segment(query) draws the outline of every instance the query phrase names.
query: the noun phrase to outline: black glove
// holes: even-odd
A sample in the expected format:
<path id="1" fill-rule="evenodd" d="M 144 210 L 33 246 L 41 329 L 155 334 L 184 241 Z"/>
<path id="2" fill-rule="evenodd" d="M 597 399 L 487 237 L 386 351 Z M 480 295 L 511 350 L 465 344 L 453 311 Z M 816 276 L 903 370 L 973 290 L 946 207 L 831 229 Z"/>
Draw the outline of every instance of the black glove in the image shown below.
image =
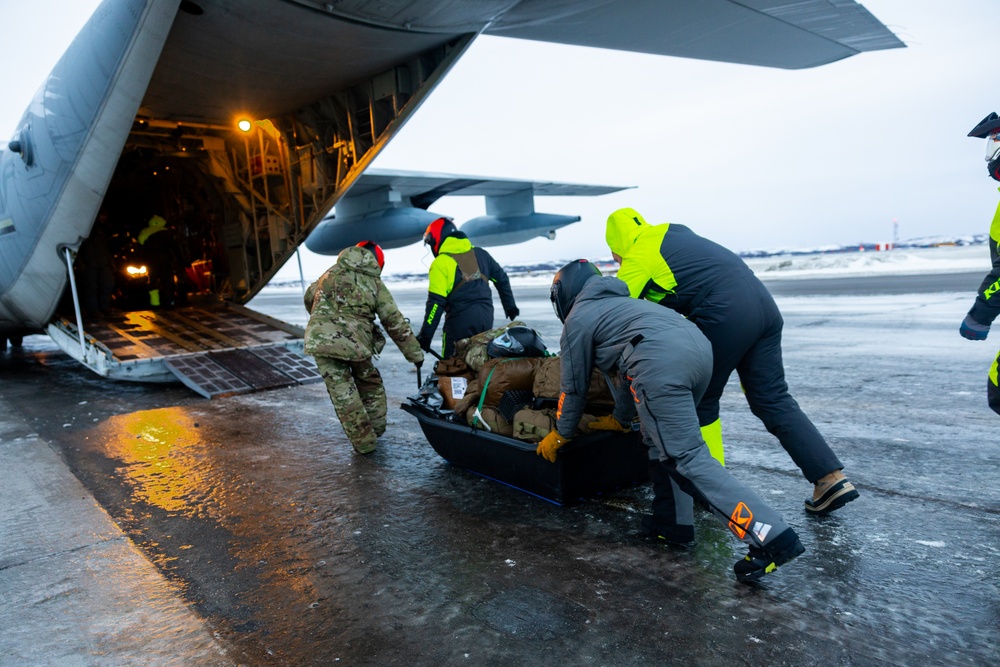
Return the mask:
<path id="1" fill-rule="evenodd" d="M 427 352 L 431 351 L 432 336 L 426 336 L 420 333 L 417 337 L 418 343 L 421 349 Z"/>
<path id="2" fill-rule="evenodd" d="M 417 371 L 421 371 L 419 370 L 421 369 L 423 364 L 423 360 L 422 360 L 414 363 L 415 366 Z"/>
<path id="3" fill-rule="evenodd" d="M 519 310 L 516 306 L 509 309 L 505 309 L 505 315 L 508 319 L 512 321 L 516 319 L 519 315 Z"/>

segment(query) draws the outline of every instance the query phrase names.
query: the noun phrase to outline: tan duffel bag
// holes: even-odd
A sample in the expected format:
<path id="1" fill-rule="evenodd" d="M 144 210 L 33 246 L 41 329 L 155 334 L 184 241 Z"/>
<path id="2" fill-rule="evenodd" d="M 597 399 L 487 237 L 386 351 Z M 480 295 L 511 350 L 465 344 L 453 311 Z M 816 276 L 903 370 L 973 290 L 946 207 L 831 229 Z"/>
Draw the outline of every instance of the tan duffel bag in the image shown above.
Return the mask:
<path id="1" fill-rule="evenodd" d="M 476 378 L 476 374 L 461 358 L 453 357 L 448 359 L 438 361 L 435 365 L 434 371 L 438 378 L 439 393 L 442 395 L 442 408 L 453 410 L 458 402 L 467 394 L 469 383 Z"/>

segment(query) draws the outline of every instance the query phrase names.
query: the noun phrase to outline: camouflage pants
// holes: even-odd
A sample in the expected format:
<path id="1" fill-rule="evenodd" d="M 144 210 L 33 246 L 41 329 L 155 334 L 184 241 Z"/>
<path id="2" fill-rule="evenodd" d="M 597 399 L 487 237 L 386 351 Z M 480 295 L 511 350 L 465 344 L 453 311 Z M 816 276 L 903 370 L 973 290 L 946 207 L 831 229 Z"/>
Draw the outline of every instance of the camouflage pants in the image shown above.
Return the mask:
<path id="1" fill-rule="evenodd" d="M 330 398 L 347 437 L 358 452 L 367 453 L 375 450 L 376 438 L 384 434 L 386 427 L 386 395 L 380 374 L 370 360 L 360 361 L 346 361 L 328 357 L 316 356 L 315 361 L 326 384 Z"/>

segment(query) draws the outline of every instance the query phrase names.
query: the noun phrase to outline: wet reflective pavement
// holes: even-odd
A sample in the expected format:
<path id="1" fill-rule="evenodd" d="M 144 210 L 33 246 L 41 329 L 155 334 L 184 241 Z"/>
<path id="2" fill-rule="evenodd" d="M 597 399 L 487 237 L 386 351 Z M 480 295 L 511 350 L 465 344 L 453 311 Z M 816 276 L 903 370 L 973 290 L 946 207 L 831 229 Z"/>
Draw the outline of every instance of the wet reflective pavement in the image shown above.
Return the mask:
<path id="1" fill-rule="evenodd" d="M 800 534 L 808 552 L 755 586 L 736 584 L 731 570 L 744 548 L 707 514 L 698 517 L 696 547 L 678 551 L 635 536 L 650 499 L 648 486 L 617 492 L 570 507 L 557 506 L 446 464 L 427 444 L 415 419 L 397 408 L 416 385 L 416 374 L 390 343 L 379 362 L 390 395 L 389 429 L 372 456 L 357 456 L 343 436 L 322 384 L 208 401 L 181 387 L 111 383 L 90 374 L 38 336 L 29 338 L 22 354 L 7 353 L 0 364 L 0 402 L 12 409 L 0 419 L 0 452 L 24 433 L 36 433 L 42 447 L 51 447 L 163 579 L 143 580 L 131 594 L 152 598 L 170 592 L 193 612 L 222 653 L 187 637 L 173 656 L 151 651 L 147 661 L 128 653 L 82 654 L 79 664 L 411 665 L 653 665 L 994 665 L 1000 655 L 1000 491 L 996 488 L 1000 418 L 985 407 L 985 373 L 998 341 L 978 345 L 959 338 L 956 328 L 968 306 L 968 292 L 888 296 L 779 297 L 786 320 L 785 361 L 791 391 L 839 455 L 863 497 L 828 518 L 806 517 L 801 502 L 812 488 L 747 408 L 734 379 L 722 401 L 728 467 L 782 512 Z M 525 319 L 555 348 L 559 331 L 542 287 L 515 289 Z M 16 584 L 24 565 L 0 540 L 0 615 L 5 625 L 18 623 Z M 267 296 L 269 314 L 301 323 L 300 296 Z M 395 290 L 404 313 L 419 319 L 425 291 Z M 12 647 L 31 657 L 29 638 L 5 633 L 0 639 L 0 665 Z M 109 568 L 109 580 L 127 574 Z"/>

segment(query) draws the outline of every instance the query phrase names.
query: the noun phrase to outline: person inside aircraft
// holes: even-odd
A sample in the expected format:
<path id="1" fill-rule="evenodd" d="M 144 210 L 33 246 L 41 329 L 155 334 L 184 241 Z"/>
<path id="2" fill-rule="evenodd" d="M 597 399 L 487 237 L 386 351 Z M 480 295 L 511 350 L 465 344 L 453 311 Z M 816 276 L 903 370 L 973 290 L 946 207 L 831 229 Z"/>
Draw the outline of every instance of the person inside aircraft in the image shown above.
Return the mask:
<path id="1" fill-rule="evenodd" d="M 112 299 L 115 288 L 115 272 L 108 234 L 108 214 L 102 210 L 98 215 L 89 236 L 81 245 L 74 264 L 77 277 L 81 310 L 84 315 L 92 316 L 100 314 L 109 316 L 112 311 Z"/>
<path id="2" fill-rule="evenodd" d="M 168 308 L 186 303 L 187 295 L 184 286 L 183 267 L 187 264 L 173 231 L 167 227 L 166 219 L 159 215 L 153 215 L 144 229 L 139 233 L 137 241 L 142 248 L 142 255 L 149 272 L 149 305 L 154 308 Z M 181 289 L 178 295 L 176 288 L 177 277 L 180 272 Z"/>
<path id="3" fill-rule="evenodd" d="M 701 432 L 713 455 L 724 464 L 719 401 L 733 370 L 737 372 L 752 412 L 778 440 L 814 487 L 812 497 L 805 500 L 805 512 L 815 515 L 828 514 L 860 496 L 858 492 L 842 472 L 843 464 L 788 391 L 781 355 L 782 317 L 769 291 L 736 254 L 678 224 L 649 225 L 637 211 L 627 207 L 611 213 L 606 224 L 606 241 L 620 267 L 617 277 L 626 283 L 631 297 L 648 300 L 673 309 L 693 322 L 712 343 L 714 364 L 711 379 L 697 406 Z"/>
<path id="4" fill-rule="evenodd" d="M 379 277 L 385 262 L 382 249 L 372 241 L 365 241 L 347 248 L 338 255 L 337 262 L 306 290 L 304 297 L 305 306 L 310 315 L 305 334 L 304 354 L 313 356 L 326 384 L 331 401 L 343 428 L 355 451 L 363 455 L 375 451 L 377 438 L 385 432 L 387 408 L 385 390 L 379 372 L 371 361 L 385 346 L 385 338 L 374 320 L 377 315 L 382 325 L 408 361 L 420 368 L 424 356 L 408 322 L 398 309 L 391 294 Z"/>
<path id="5" fill-rule="evenodd" d="M 435 258 L 429 269 L 429 288 L 423 321 L 418 337 L 421 348 L 430 351 L 434 335 L 442 314 L 446 316 L 443 328 L 443 358 L 452 356 L 457 341 L 493 328 L 493 301 L 489 284 L 493 284 L 499 295 L 506 317 L 513 321 L 519 314 L 508 277 L 502 268 L 485 249 L 473 246 L 466 235 L 458 230 L 449 218 L 438 218 L 427 227 L 423 240 L 430 248 Z"/>
<path id="6" fill-rule="evenodd" d="M 12 350 L 19 350 L 23 344 L 23 335 L 17 334 L 8 334 L 4 335 L 0 334 L 0 353 L 5 353 L 8 349 L 8 342 Z"/>
<path id="7" fill-rule="evenodd" d="M 991 325 L 1000 313 L 1000 205 L 998 205 L 992 221 L 989 233 L 989 245 L 992 268 L 982 281 L 973 304 L 960 326 L 960 334 L 967 339 L 979 341 L 986 339 Z M 985 117 L 969 134 L 970 137 L 983 138 L 987 140 L 986 160 L 990 176 L 995 180 L 1000 181 L 1000 117 L 994 112 Z M 987 399 L 990 408 L 1000 415 L 1000 369 L 1000 351 L 988 372 Z"/>
<path id="8" fill-rule="evenodd" d="M 589 429 L 627 431 L 634 415 L 639 414 L 642 435 L 657 463 L 653 464 L 654 510 L 660 517 L 663 538 L 674 544 L 688 544 L 694 540 L 693 501 L 695 497 L 721 520 L 749 547 L 748 555 L 733 566 L 738 581 L 754 581 L 805 552 L 796 532 L 761 497 L 733 477 L 710 453 L 702 437 L 696 406 L 709 386 L 712 375 L 712 345 L 694 324 L 679 314 L 646 301 L 629 298 L 629 287 L 616 277 L 604 276 L 588 260 L 577 260 L 564 266 L 554 277 L 550 297 L 557 315 L 564 325 L 560 343 L 561 377 L 555 428 L 538 445 L 536 453 L 555 463 L 558 449 L 570 441 L 583 414 L 593 367 L 617 379 L 614 412 L 591 423 Z"/>

